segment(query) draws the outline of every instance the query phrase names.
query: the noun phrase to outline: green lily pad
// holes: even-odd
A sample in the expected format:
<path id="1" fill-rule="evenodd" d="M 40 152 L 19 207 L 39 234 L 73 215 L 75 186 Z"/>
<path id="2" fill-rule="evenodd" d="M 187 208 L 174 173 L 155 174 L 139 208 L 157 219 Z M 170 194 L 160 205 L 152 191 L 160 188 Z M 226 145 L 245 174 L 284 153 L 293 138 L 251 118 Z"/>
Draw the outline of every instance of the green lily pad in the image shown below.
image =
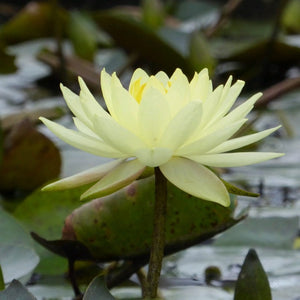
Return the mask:
<path id="1" fill-rule="evenodd" d="M 77 189 L 54 192 L 42 192 L 39 190 L 33 193 L 24 200 L 17 208 L 14 213 L 14 216 L 30 231 L 34 231 L 51 238 L 56 239 L 60 237 L 65 217 L 73 211 L 77 207 L 81 204 L 79 200 L 80 196 L 86 187 Z M 40 256 L 41 261 L 36 271 L 46 274 L 56 274 L 65 272 L 67 269 L 67 264 L 66 260 L 53 254 L 37 244 L 35 244 L 35 247 Z"/>
<path id="2" fill-rule="evenodd" d="M 64 239 L 77 240 L 85 245 L 96 259 L 103 261 L 123 259 L 129 259 L 146 256 L 150 248 L 152 235 L 154 194 L 154 180 L 152 176 L 135 182 L 129 186 L 113 194 L 90 202 L 75 210 L 66 220 L 62 238 Z M 236 224 L 239 220 L 232 217 L 232 208 L 226 208 L 212 202 L 202 200 L 191 196 L 169 183 L 168 188 L 168 202 L 166 230 L 166 244 L 165 253 L 172 253 L 208 239 L 220 232 Z"/>
<path id="3" fill-rule="evenodd" d="M 53 5 L 47 2 L 41 3 L 33 1 L 29 3 L 10 20 L 0 27 L 0 40 L 4 41 L 7 44 L 12 44 L 21 42 L 33 39 L 45 37 L 52 37 L 55 32 L 55 26 L 53 26 L 54 22 L 62 22 L 63 25 L 66 21 L 66 13 L 61 7 Z"/>
<path id="4" fill-rule="evenodd" d="M 4 191 L 19 190 L 32 190 L 46 182 L 58 176 L 60 172 L 61 160 L 59 151 L 52 141 L 36 130 L 29 120 L 24 119 L 24 120 L 16 124 L 4 137 L 3 145 L 4 149 L 2 164 L 0 166 L 0 190 Z"/>
<path id="5" fill-rule="evenodd" d="M 13 281 L 5 291 L 0 292 L 0 300 L 13 300 L 11 299 L 18 300 L 36 300 L 36 298 L 30 293 L 28 291 L 19 281 L 15 280 L 13 280 Z"/>
<path id="6" fill-rule="evenodd" d="M 6 74 L 15 72 L 17 69 L 16 65 L 15 64 L 15 56 L 8 53 L 7 52 L 4 48 L 0 46 L 0 62 L 1 60 L 0 69 L 0 73 L 2 74 Z"/>
<path id="7" fill-rule="evenodd" d="M 186 57 L 185 57 L 176 49 L 159 36 L 157 32 L 151 29 L 141 22 L 117 10 L 111 10 L 109 11 L 95 13 L 93 16 L 98 25 L 111 36 L 117 45 L 132 53 L 137 54 L 139 58 L 151 65 L 153 71 L 165 70 L 170 75 L 179 66 L 187 76 L 193 76 L 195 70 Z"/>
<path id="8" fill-rule="evenodd" d="M 0 264 L 2 268 L 5 283 L 9 283 L 14 279 L 19 279 L 32 272 L 37 265 L 39 261 L 39 257 L 33 249 L 23 245 L 11 245 L 5 244 L 7 245 L 0 244 Z"/>
<path id="9" fill-rule="evenodd" d="M 89 285 L 84 295 L 83 300 L 106 299 L 104 300 L 113 300 L 115 299 L 110 293 L 105 284 L 105 281 L 103 275 L 98 275 L 100 276 L 95 277 Z"/>
<path id="10" fill-rule="evenodd" d="M 88 15 L 77 12 L 71 12 L 70 15 L 67 32 L 70 39 L 74 48 L 76 54 L 81 57 L 88 60 L 92 61 L 96 52 L 98 46 L 97 41 L 98 32 L 96 24 L 95 25 L 93 21 Z"/>

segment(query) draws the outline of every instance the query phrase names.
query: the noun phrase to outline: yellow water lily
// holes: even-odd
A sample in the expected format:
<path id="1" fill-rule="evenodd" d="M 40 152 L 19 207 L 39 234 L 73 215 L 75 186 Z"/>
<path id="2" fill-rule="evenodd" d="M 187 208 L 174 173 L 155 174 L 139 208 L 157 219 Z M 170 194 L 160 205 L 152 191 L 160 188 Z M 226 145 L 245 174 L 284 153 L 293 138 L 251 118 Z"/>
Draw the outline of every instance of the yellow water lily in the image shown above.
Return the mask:
<path id="1" fill-rule="evenodd" d="M 232 109 L 244 85 L 244 81 L 238 80 L 233 85 L 231 76 L 225 84 L 213 89 L 207 69 L 195 74 L 190 82 L 180 69 L 176 70 L 170 78 L 162 71 L 151 77 L 140 68 L 133 73 L 128 90 L 121 83 L 115 73 L 110 76 L 104 69 L 101 74 L 101 88 L 108 112 L 97 102 L 82 79 L 79 78 L 80 92 L 79 96 L 61 84 L 61 89 L 66 103 L 74 115 L 74 124 L 78 130 L 71 130 L 44 118 L 39 119 L 56 135 L 65 142 L 84 151 L 100 156 L 115 159 L 107 163 L 45 186 L 43 190 L 60 190 L 95 182 L 80 198 L 89 199 L 109 194 L 129 184 L 141 176 L 146 167 L 159 167 L 164 176 L 177 187 L 194 196 L 228 206 L 230 202 L 228 192 L 220 179 L 207 167 L 235 167 L 253 164 L 281 156 L 281 153 L 259 152 L 230 152 L 262 139 L 280 127 L 275 127 L 258 133 L 236 138 L 231 138 L 246 121 L 246 117 L 262 93 L 257 93 L 242 104 Z"/>

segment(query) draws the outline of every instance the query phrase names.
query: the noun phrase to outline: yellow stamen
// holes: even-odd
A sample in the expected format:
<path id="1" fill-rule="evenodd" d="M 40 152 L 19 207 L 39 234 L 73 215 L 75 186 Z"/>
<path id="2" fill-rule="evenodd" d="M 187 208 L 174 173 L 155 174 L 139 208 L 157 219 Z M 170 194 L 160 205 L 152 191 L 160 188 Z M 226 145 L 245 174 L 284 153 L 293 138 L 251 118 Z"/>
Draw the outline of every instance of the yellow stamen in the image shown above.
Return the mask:
<path id="1" fill-rule="evenodd" d="M 142 95 L 146 85 L 146 83 L 145 83 L 141 85 L 141 78 L 139 78 L 132 84 L 129 91 L 130 93 L 138 103 L 140 103 L 142 98 Z"/>

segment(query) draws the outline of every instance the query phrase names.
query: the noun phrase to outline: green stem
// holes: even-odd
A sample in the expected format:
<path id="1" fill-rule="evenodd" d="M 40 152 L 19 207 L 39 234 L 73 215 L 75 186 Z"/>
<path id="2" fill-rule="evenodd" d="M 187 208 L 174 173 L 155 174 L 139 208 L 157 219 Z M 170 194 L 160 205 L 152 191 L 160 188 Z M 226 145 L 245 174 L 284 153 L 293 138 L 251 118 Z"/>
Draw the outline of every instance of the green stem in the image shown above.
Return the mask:
<path id="1" fill-rule="evenodd" d="M 147 277 L 147 285 L 142 297 L 146 299 L 150 299 L 157 298 L 157 293 L 160 275 L 164 253 L 165 239 L 165 223 L 167 208 L 167 180 L 161 172 L 157 166 L 155 169 L 155 195 L 154 218 L 154 225 L 152 241 L 148 272 Z"/>

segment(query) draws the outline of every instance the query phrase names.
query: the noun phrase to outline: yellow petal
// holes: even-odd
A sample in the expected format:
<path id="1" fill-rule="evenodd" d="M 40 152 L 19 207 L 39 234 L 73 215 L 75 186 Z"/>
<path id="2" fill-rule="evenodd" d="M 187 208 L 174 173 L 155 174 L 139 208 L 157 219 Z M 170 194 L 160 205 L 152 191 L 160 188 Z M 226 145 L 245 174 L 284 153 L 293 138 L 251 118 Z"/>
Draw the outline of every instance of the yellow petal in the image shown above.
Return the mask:
<path id="1" fill-rule="evenodd" d="M 229 89 L 228 94 L 224 96 L 218 104 L 216 108 L 216 112 L 213 117 L 209 120 L 208 126 L 214 123 L 228 113 L 228 112 L 236 101 L 245 83 L 244 81 L 239 80 Z"/>
<path id="2" fill-rule="evenodd" d="M 81 186 L 90 183 L 94 182 L 101 179 L 104 176 L 123 161 L 124 160 L 121 159 L 112 161 L 109 162 L 101 165 L 84 171 L 77 174 L 60 180 L 47 185 L 41 189 L 44 191 L 49 191 L 69 189 Z"/>
<path id="3" fill-rule="evenodd" d="M 210 151 L 209 153 L 218 153 L 231 151 L 248 145 L 256 142 L 264 138 L 272 133 L 281 127 L 282 126 L 278 126 L 264 131 L 249 135 L 236 138 L 226 141 Z"/>
<path id="4" fill-rule="evenodd" d="M 241 120 L 251 111 L 253 107 L 255 102 L 261 97 L 262 93 L 257 93 L 247 100 L 247 101 L 240 105 L 225 116 L 221 119 L 214 123 L 211 123 L 205 126 L 203 130 L 205 130 L 211 132 L 222 128 L 239 120 Z"/>
<path id="5" fill-rule="evenodd" d="M 139 149 L 135 152 L 135 156 L 145 165 L 149 167 L 156 167 L 167 162 L 172 156 L 173 155 L 173 151 L 167 148 L 142 148 L 144 149 Z"/>
<path id="6" fill-rule="evenodd" d="M 78 79 L 81 90 L 80 93 L 80 100 L 82 108 L 89 120 L 91 120 L 94 114 L 102 115 L 103 116 L 107 116 L 108 114 L 97 101 L 91 93 L 85 83 L 81 77 L 78 78 Z"/>
<path id="7" fill-rule="evenodd" d="M 249 165 L 258 163 L 275 158 L 285 155 L 282 153 L 256 152 L 236 152 L 234 153 L 208 154 L 204 155 L 194 155 L 188 156 L 190 159 L 195 161 L 204 165 L 215 167 L 236 167 Z"/>
<path id="8" fill-rule="evenodd" d="M 103 142 L 103 141 L 97 139 L 76 131 L 68 129 L 56 123 L 42 117 L 38 119 L 40 119 L 48 128 L 50 130 L 57 136 L 62 140 L 74 147 L 84 151 L 95 155 L 113 158 L 117 158 L 122 157 L 122 153 L 121 153 Z"/>
<path id="9" fill-rule="evenodd" d="M 159 167 L 164 175 L 169 181 L 182 190 L 196 197 L 206 200 L 218 203 L 224 206 L 229 206 L 230 200 L 227 190 L 221 180 L 211 171 L 205 167 L 190 160 L 184 158 L 174 157 L 169 162 Z"/>
<path id="10" fill-rule="evenodd" d="M 78 130 L 79 131 L 86 135 L 91 136 L 89 137 L 96 138 L 102 140 L 96 133 L 87 126 L 79 119 L 75 117 L 73 117 L 73 120 L 75 125 Z"/>
<path id="11" fill-rule="evenodd" d="M 134 72 L 131 78 L 131 80 L 129 86 L 129 91 L 132 95 L 131 91 L 133 87 L 133 86 L 137 80 L 140 80 L 140 83 L 141 85 L 147 82 L 149 78 L 148 74 L 142 69 L 141 68 L 137 68 Z"/>
<path id="12" fill-rule="evenodd" d="M 95 128 L 96 133 L 102 138 L 105 143 L 116 149 L 120 152 L 127 157 L 133 156 L 134 152 L 138 149 L 147 147 L 145 143 L 138 137 L 135 134 L 123 127 L 110 117 L 103 117 L 95 115 L 93 121 Z"/>
<path id="13" fill-rule="evenodd" d="M 210 79 L 209 78 L 208 69 L 204 68 L 199 74 L 197 73 L 196 72 L 190 84 L 191 94 L 191 98 L 192 100 L 199 99 L 203 102 L 205 102 L 207 98 L 210 94 L 212 91 L 212 83 Z"/>
<path id="14" fill-rule="evenodd" d="M 161 71 L 159 71 L 156 75 L 155 73 L 155 77 L 161 82 L 164 87 L 166 87 L 169 81 L 169 77 L 168 76 L 165 72 Z"/>
<path id="15" fill-rule="evenodd" d="M 108 110 L 110 114 L 113 118 L 116 118 L 116 115 L 114 109 L 112 98 L 112 79 L 110 75 L 103 69 L 101 73 L 100 82 L 101 80 L 101 88 L 103 96 L 104 99 Z"/>
<path id="16" fill-rule="evenodd" d="M 139 105 L 126 89 L 119 85 L 118 80 L 115 74 L 112 77 L 112 98 L 115 115 L 115 120 L 121 125 L 129 130 L 134 132 L 137 131 L 137 114 L 139 107 Z"/>
<path id="17" fill-rule="evenodd" d="M 182 72 L 180 69 L 176 69 L 176 70 L 171 77 L 169 83 L 170 81 L 170 86 L 168 90 L 166 95 L 168 100 L 171 111 L 171 113 L 173 116 L 183 107 L 191 100 L 191 95 L 190 86 L 187 78 Z"/>
<path id="18" fill-rule="evenodd" d="M 157 143 L 162 134 L 166 127 L 170 119 L 170 111 L 168 103 L 164 94 L 163 94 L 153 87 L 146 90 L 144 94 L 141 102 L 139 105 L 138 122 L 138 126 L 139 134 L 146 144 L 150 147 L 154 147 Z"/>
<path id="19" fill-rule="evenodd" d="M 228 126 L 210 134 L 205 136 L 194 142 L 186 145 L 182 147 L 177 151 L 174 153 L 179 156 L 184 156 L 186 157 L 190 155 L 196 155 L 203 154 L 208 151 L 214 148 L 228 139 L 245 123 L 245 120 L 242 120 Z"/>
<path id="20" fill-rule="evenodd" d="M 127 161 L 120 164 L 116 167 L 88 190 L 81 196 L 81 200 L 86 200 L 104 196 L 112 193 L 126 186 L 132 182 L 136 179 L 144 172 L 145 166 L 136 159 L 135 160 Z"/>
<path id="21" fill-rule="evenodd" d="M 170 122 L 162 136 L 157 146 L 163 148 L 168 148 L 174 151 L 179 147 L 184 144 L 186 140 L 187 140 L 197 127 L 201 120 L 202 112 L 202 103 L 200 102 L 194 101 L 189 103 L 181 110 L 178 113 Z"/>
<path id="22" fill-rule="evenodd" d="M 74 115 L 89 127 L 92 127 L 91 121 L 89 119 L 86 115 L 81 105 L 81 103 L 78 95 L 77 95 L 67 88 L 61 84 L 60 83 L 60 87 L 63 94 L 63 96 L 69 108 Z"/>

